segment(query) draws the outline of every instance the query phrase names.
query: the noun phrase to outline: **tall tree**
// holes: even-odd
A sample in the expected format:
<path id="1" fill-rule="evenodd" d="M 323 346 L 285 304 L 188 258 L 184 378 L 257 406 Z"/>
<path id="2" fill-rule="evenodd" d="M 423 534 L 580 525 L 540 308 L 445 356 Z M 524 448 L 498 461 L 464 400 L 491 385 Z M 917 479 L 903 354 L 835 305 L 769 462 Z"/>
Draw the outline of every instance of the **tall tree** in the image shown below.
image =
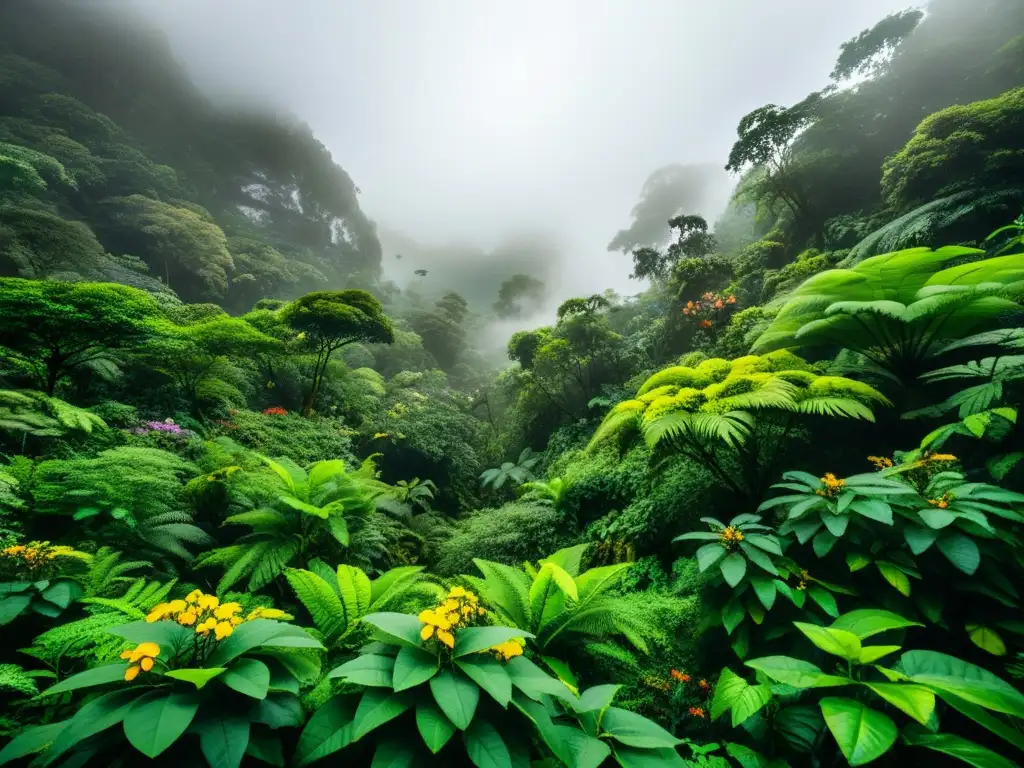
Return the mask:
<path id="1" fill-rule="evenodd" d="M 157 303 L 146 293 L 124 285 L 91 283 L 74 283 L 7 278 L 0 280 L 0 358 L 31 374 L 41 389 L 51 396 L 58 383 L 77 368 L 107 356 L 114 350 L 132 348 L 152 334 L 152 323 L 160 314 Z"/>
<path id="2" fill-rule="evenodd" d="M 314 361 L 310 386 L 303 403 L 303 415 L 309 416 L 313 410 L 324 373 L 333 353 L 346 345 L 357 342 L 383 344 L 391 344 L 395 338 L 391 320 L 384 313 L 380 303 L 370 293 L 360 290 L 310 292 L 281 309 L 281 318 L 302 336 L 302 340 L 314 356 Z"/>

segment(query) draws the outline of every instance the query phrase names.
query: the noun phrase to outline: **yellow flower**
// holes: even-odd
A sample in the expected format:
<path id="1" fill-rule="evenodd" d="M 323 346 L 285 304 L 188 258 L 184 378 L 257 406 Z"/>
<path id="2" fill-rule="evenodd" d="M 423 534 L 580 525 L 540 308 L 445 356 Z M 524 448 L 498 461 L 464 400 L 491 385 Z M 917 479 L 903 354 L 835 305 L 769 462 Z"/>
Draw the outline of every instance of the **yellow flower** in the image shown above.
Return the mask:
<path id="1" fill-rule="evenodd" d="M 437 629 L 437 639 L 443 644 L 449 648 L 453 648 L 455 641 L 453 634 L 451 632 L 441 629 Z"/>
<path id="2" fill-rule="evenodd" d="M 454 598 L 464 597 L 468 595 L 464 588 L 460 586 L 456 586 L 451 589 L 449 593 L 449 597 Z"/>
<path id="3" fill-rule="evenodd" d="M 462 607 L 461 611 L 464 616 L 468 616 L 473 614 L 474 610 L 472 606 L 467 604 Z"/>
<path id="4" fill-rule="evenodd" d="M 230 618 L 230 622 L 233 626 L 237 626 L 243 623 L 243 619 L 238 616 L 233 616 Z"/>
<path id="5" fill-rule="evenodd" d="M 720 537 L 722 544 L 729 547 L 744 540 L 744 534 L 739 529 L 732 526 L 728 526 L 721 532 Z"/>
<path id="6" fill-rule="evenodd" d="M 460 605 L 459 601 L 455 599 L 448 599 L 444 604 L 444 609 L 447 611 L 455 611 L 459 609 Z"/>
<path id="7" fill-rule="evenodd" d="M 425 641 L 430 639 L 433 635 L 435 629 L 434 625 L 429 624 L 425 624 L 422 628 L 420 634 L 421 640 Z"/>
<path id="8" fill-rule="evenodd" d="M 124 680 L 133 681 L 141 671 L 150 671 L 154 665 L 154 659 L 160 654 L 160 647 L 154 642 L 142 642 L 134 649 L 127 650 L 121 653 L 120 658 L 128 660 L 131 665 L 126 670 Z"/>
<path id="9" fill-rule="evenodd" d="M 166 617 L 169 613 L 169 603 L 162 603 L 155 606 L 147 616 L 145 621 L 152 623 L 160 620 Z"/>
<path id="10" fill-rule="evenodd" d="M 211 617 L 200 623 L 196 628 L 196 633 L 204 635 L 216 628 L 218 621 Z"/>
<path id="11" fill-rule="evenodd" d="M 868 456 L 867 460 L 876 466 L 875 467 L 880 470 L 890 468 L 893 466 L 892 458 L 875 456 Z"/>
<path id="12" fill-rule="evenodd" d="M 204 593 L 200 589 L 193 590 L 185 599 L 189 603 L 197 603 Z"/>
<path id="13" fill-rule="evenodd" d="M 154 664 L 154 659 L 149 657 L 145 657 L 140 660 L 140 666 L 143 671 L 147 672 L 151 670 Z"/>
<path id="14" fill-rule="evenodd" d="M 937 453 L 926 456 L 926 461 L 956 461 L 957 457 L 951 454 L 939 454 Z"/>
<path id="15" fill-rule="evenodd" d="M 242 606 L 236 602 L 235 602 L 221 604 L 214 612 L 214 616 L 218 619 L 223 620 L 229 620 L 236 614 L 242 611 Z"/>
<path id="16" fill-rule="evenodd" d="M 130 666 L 126 669 L 124 677 L 125 681 L 133 681 L 137 677 L 140 672 L 140 666 Z"/>
<path id="17" fill-rule="evenodd" d="M 495 652 L 497 658 L 501 660 L 507 661 L 514 657 L 523 655 L 523 646 L 516 640 L 510 640 L 494 646 L 489 650 Z"/>
<path id="18" fill-rule="evenodd" d="M 231 635 L 233 631 L 233 625 L 228 621 L 221 621 L 215 625 L 215 636 L 217 640 L 221 640 Z"/>
<path id="19" fill-rule="evenodd" d="M 845 484 L 845 480 L 837 477 L 832 473 L 827 473 L 819 479 L 825 488 L 815 491 L 819 495 L 831 498 L 838 496 Z"/>
<path id="20" fill-rule="evenodd" d="M 213 595 L 207 595 L 203 594 L 197 601 L 199 608 L 205 611 L 208 610 L 213 610 L 217 608 L 219 604 L 219 599 Z"/>
<path id="21" fill-rule="evenodd" d="M 196 623 L 198 616 L 194 610 L 188 610 L 179 614 L 177 618 L 178 623 L 184 626 L 190 626 Z"/>

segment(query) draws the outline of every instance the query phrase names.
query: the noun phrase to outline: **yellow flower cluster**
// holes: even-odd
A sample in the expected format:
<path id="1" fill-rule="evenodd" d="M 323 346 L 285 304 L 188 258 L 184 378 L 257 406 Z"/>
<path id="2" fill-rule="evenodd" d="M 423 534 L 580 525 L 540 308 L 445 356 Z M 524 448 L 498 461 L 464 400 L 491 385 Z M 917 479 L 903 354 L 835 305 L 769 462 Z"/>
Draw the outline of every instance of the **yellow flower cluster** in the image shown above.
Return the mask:
<path id="1" fill-rule="evenodd" d="M 877 469 L 881 470 L 891 468 L 894 464 L 893 460 L 887 457 L 873 456 L 868 456 L 867 460 L 873 464 Z"/>
<path id="2" fill-rule="evenodd" d="M 950 505 L 954 498 L 949 492 L 945 492 L 939 499 L 929 499 L 928 502 L 931 506 L 941 509 L 947 509 Z"/>
<path id="3" fill-rule="evenodd" d="M 30 567 L 37 567 L 60 557 L 68 557 L 86 560 L 90 557 L 87 553 L 80 552 L 68 546 L 60 545 L 52 545 L 47 541 L 33 541 L 26 545 L 18 545 L 10 546 L 0 550 L 0 554 L 5 557 L 19 560 Z"/>
<path id="4" fill-rule="evenodd" d="M 823 488 L 816 491 L 817 495 L 830 498 L 834 498 L 838 496 L 845 485 L 845 480 L 837 477 L 832 473 L 826 473 L 824 477 L 820 478 Z"/>
<path id="5" fill-rule="evenodd" d="M 951 454 L 933 453 L 924 455 L 923 460 L 927 462 L 945 462 L 956 461 L 957 457 Z"/>
<path id="6" fill-rule="evenodd" d="M 506 662 L 515 657 L 523 655 L 523 645 L 517 640 L 511 640 L 494 646 L 489 649 L 494 652 L 497 659 L 502 660 Z"/>
<path id="7" fill-rule="evenodd" d="M 448 648 L 453 648 L 455 640 L 453 630 L 470 625 L 479 617 L 485 616 L 486 612 L 479 604 L 479 598 L 472 592 L 458 586 L 451 589 L 443 603 L 434 608 L 422 611 L 417 618 L 425 625 L 421 630 L 421 639 L 425 641 L 433 637 Z"/>
<path id="8" fill-rule="evenodd" d="M 163 620 L 172 620 L 183 626 L 194 627 L 197 634 L 205 637 L 212 633 L 218 641 L 230 636 L 235 627 L 246 621 L 262 618 L 267 619 L 290 618 L 284 611 L 270 608 L 256 608 L 243 618 L 241 614 L 242 606 L 236 602 L 221 603 L 215 595 L 207 595 L 197 588 L 183 600 L 175 600 L 155 606 L 147 616 L 146 621 L 151 623 Z"/>
<path id="9" fill-rule="evenodd" d="M 155 660 L 160 652 L 160 647 L 154 642 L 142 642 L 134 649 L 124 651 L 119 657 L 129 661 L 130 665 L 125 672 L 124 679 L 131 682 L 142 672 L 148 672 L 153 668 Z"/>
<path id="10" fill-rule="evenodd" d="M 734 548 L 737 545 L 744 540 L 744 534 L 737 528 L 733 526 L 728 526 L 720 533 L 720 539 L 723 546 L 730 549 Z"/>

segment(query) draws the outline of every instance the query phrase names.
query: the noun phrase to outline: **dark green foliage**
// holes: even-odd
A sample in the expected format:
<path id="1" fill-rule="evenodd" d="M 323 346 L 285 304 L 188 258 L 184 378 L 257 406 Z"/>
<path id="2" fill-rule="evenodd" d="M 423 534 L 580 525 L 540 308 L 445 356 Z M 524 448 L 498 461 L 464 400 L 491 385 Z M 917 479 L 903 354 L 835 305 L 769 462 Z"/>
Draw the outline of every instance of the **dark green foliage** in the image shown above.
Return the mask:
<path id="1" fill-rule="evenodd" d="M 535 561 L 572 543 L 574 539 L 572 529 L 563 515 L 548 505 L 516 502 L 494 509 L 484 509 L 476 511 L 459 522 L 451 538 L 438 547 L 436 570 L 443 574 L 473 573 L 473 558 L 478 558 L 515 566 L 526 561 Z"/>
<path id="2" fill-rule="evenodd" d="M 841 46 L 841 53 L 831 74 L 832 80 L 843 81 L 855 75 L 877 75 L 884 69 L 895 50 L 917 27 L 924 15 L 920 10 L 913 9 L 891 14 L 883 19 L 870 29 L 864 31 Z"/>
<path id="3" fill-rule="evenodd" d="M 257 452 L 286 454 L 303 466 L 322 460 L 341 458 L 349 464 L 352 460 L 350 432 L 333 419 L 315 417 L 308 419 L 295 414 L 269 416 L 246 410 L 239 410 L 217 426 L 224 435 Z"/>
<path id="4" fill-rule="evenodd" d="M 500 318 L 513 318 L 520 317 L 527 308 L 534 307 L 544 298 L 546 289 L 543 282 L 529 275 L 517 274 L 504 281 L 499 290 L 498 299 L 493 306 L 494 313 Z"/>

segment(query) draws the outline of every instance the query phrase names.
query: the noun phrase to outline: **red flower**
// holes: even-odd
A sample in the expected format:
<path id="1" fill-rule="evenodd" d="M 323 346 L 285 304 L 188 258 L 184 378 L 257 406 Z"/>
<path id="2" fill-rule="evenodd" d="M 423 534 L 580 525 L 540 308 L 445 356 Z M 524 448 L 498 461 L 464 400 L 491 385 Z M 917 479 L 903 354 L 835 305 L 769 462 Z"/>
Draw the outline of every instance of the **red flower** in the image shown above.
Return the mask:
<path id="1" fill-rule="evenodd" d="M 679 670 L 672 669 L 670 672 L 671 677 L 677 681 L 683 683 L 688 683 L 691 679 L 690 675 L 677 671 Z"/>
<path id="2" fill-rule="evenodd" d="M 263 411 L 263 415 L 268 416 L 283 416 L 288 414 L 287 410 L 283 408 L 274 406 L 276 407 L 267 408 Z"/>
<path id="3" fill-rule="evenodd" d="M 713 324 L 711 320 L 705 319 L 706 320 L 702 320 L 699 324 L 701 328 L 711 328 Z"/>
<path id="4" fill-rule="evenodd" d="M 699 718 L 706 718 L 705 710 L 701 707 L 690 707 L 689 712 L 691 716 Z"/>
<path id="5" fill-rule="evenodd" d="M 705 679 L 701 679 L 698 684 L 704 691 L 710 690 L 710 685 Z"/>

